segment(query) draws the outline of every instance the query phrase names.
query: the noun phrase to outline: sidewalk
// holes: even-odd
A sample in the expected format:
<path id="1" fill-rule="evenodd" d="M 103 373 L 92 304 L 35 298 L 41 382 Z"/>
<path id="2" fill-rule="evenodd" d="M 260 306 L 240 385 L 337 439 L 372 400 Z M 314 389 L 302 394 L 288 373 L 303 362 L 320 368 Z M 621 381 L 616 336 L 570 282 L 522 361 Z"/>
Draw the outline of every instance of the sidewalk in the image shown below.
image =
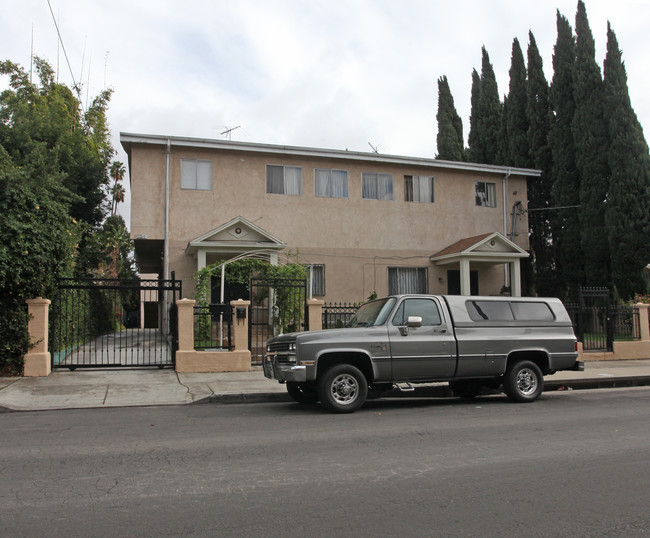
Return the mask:
<path id="1" fill-rule="evenodd" d="M 178 374 L 172 369 L 129 369 L 125 370 L 56 370 L 49 377 L 33 378 L 0 378 L 0 411 L 26 411 L 83 408 L 173 405 L 200 403 L 228 403 L 290 401 L 284 386 L 265 378 L 260 368 L 250 372 Z M 545 378 L 545 390 L 569 390 L 650 385 L 650 359 L 640 360 L 604 361 L 585 362 L 585 372 L 559 372 Z M 445 395 L 446 386 L 437 384 L 428 388 L 440 388 L 434 395 Z M 418 396 L 418 389 L 413 393 L 406 393 L 407 396 Z"/>

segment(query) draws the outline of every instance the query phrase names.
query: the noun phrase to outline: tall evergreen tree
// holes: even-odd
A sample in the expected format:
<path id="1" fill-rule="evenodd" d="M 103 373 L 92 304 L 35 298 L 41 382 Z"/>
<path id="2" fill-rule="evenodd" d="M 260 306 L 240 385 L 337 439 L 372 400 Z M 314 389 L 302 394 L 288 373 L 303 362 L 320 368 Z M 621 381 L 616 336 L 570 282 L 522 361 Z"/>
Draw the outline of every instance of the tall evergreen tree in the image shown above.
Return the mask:
<path id="1" fill-rule="evenodd" d="M 610 146 L 607 155 L 611 176 L 605 217 L 607 225 L 611 263 L 612 278 L 620 296 L 624 299 L 632 298 L 635 293 L 646 293 L 647 281 L 643 270 L 650 259 L 650 162 L 649 151 L 642 129 L 630 102 L 626 73 L 615 33 L 608 24 L 607 52 L 604 65 L 605 116 L 608 120 Z"/>
<path id="2" fill-rule="evenodd" d="M 583 278 L 582 249 L 580 239 L 580 225 L 577 208 L 573 207 L 579 204 L 580 181 L 575 162 L 575 146 L 571 127 L 575 113 L 575 105 L 573 72 L 576 58 L 576 44 L 571 26 L 567 19 L 557 11 L 557 40 L 554 47 L 553 62 L 554 74 L 550 89 L 550 102 L 553 113 L 550 128 L 549 141 L 552 157 L 552 191 L 551 202 L 555 209 L 550 214 L 552 228 L 555 264 L 562 283 L 560 295 L 567 297 L 574 297 Z"/>
<path id="3" fill-rule="evenodd" d="M 552 155 L 549 143 L 550 123 L 549 87 L 543 71 L 543 63 L 533 34 L 529 31 L 529 42 L 527 54 L 528 70 L 526 115 L 528 119 L 528 129 L 527 136 L 531 166 L 542 171 L 541 177 L 530 180 L 528 190 L 528 207 L 538 210 L 529 212 L 529 220 L 531 253 L 530 262 L 534 271 L 528 271 L 529 276 L 532 272 L 534 290 L 540 295 L 547 296 L 559 294 L 552 250 L 553 240 L 551 230 L 549 206 L 550 208 L 552 173 Z"/>
<path id="4" fill-rule="evenodd" d="M 500 144 L 499 129 L 502 119 L 502 106 L 499 97 L 498 88 L 495 75 L 494 70 L 485 47 L 482 47 L 482 60 L 481 79 L 479 101 L 479 114 L 478 118 L 480 135 L 483 141 L 483 145 L 485 153 L 485 164 L 498 164 L 498 157 L 500 150 Z"/>
<path id="5" fill-rule="evenodd" d="M 505 150 L 502 163 L 517 167 L 527 167 L 531 165 L 528 141 L 528 131 L 529 123 L 527 115 L 527 92 L 526 67 L 523 54 L 518 39 L 514 38 L 512 48 L 511 65 L 509 73 L 510 77 L 509 93 L 507 99 L 508 107 L 504 108 L 505 130 L 506 138 L 502 143 Z"/>
<path id="6" fill-rule="evenodd" d="M 466 160 L 472 162 L 478 163 L 485 162 L 485 153 L 479 131 L 480 97 L 481 84 L 480 77 L 476 69 L 472 69 L 472 75 L 470 124 L 470 131 L 468 137 L 468 147 L 466 150 Z"/>
<path id="7" fill-rule="evenodd" d="M 437 121 L 438 127 L 437 144 L 438 154 L 435 158 L 454 161 L 462 161 L 464 154 L 464 146 L 462 121 L 456 110 L 447 78 L 448 77 L 444 76 L 438 79 L 438 104 Z"/>
<path id="8" fill-rule="evenodd" d="M 572 129 L 576 153 L 576 164 L 580 177 L 580 218 L 582 251 L 584 259 L 585 284 L 593 286 L 610 284 L 609 246 L 606 239 L 605 208 L 608 191 L 609 169 L 607 161 L 608 135 L 607 126 L 604 116 L 604 92 L 600 69 L 595 59 L 595 43 L 589 24 L 584 2 L 579 0 L 576 18 L 576 60 L 574 72 L 574 95 L 576 107 L 572 125 Z"/>
<path id="9" fill-rule="evenodd" d="M 472 107 L 470 121 L 470 129 L 468 155 L 468 161 L 487 164 L 498 164 L 500 152 L 502 151 L 500 144 L 500 133 L 502 117 L 502 107 L 499 97 L 495 74 L 485 47 L 482 47 L 482 66 L 480 79 L 475 69 L 472 74 Z"/>

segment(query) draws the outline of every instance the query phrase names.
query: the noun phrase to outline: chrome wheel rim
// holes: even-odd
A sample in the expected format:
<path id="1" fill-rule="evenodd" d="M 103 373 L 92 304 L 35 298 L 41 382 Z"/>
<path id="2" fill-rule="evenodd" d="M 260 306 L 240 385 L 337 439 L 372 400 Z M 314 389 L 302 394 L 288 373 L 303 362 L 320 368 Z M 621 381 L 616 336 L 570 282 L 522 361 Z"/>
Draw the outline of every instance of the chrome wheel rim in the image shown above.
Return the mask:
<path id="1" fill-rule="evenodd" d="M 348 374 L 340 374 L 334 378 L 331 384 L 331 393 L 333 400 L 342 405 L 347 405 L 352 403 L 357 397 L 359 393 L 359 386 L 357 380 L 352 376 Z"/>
<path id="2" fill-rule="evenodd" d="M 538 382 L 537 377 L 534 372 L 530 369 L 524 368 L 517 373 L 516 380 L 516 386 L 520 393 L 527 396 L 533 394 L 537 390 Z"/>

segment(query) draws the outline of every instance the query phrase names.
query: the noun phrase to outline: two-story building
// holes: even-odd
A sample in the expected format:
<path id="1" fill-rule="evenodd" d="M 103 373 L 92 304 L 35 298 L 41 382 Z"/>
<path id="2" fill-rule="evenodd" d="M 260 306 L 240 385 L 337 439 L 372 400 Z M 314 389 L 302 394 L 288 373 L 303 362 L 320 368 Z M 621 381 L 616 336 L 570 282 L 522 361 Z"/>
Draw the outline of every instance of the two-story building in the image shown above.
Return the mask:
<path id="1" fill-rule="evenodd" d="M 527 182 L 541 176 L 536 170 L 349 151 L 236 142 L 218 140 L 122 133 L 121 142 L 128 155 L 131 189 L 131 234 L 140 271 L 168 276 L 172 270 L 183 280 L 184 295 L 192 296 L 194 273 L 203 267 L 247 252 L 268 258 L 273 263 L 298 262 L 311 266 L 313 296 L 328 301 L 362 301 L 375 291 L 379 296 L 392 293 L 498 294 L 510 289 L 513 296 L 521 293 L 520 260 L 528 256 Z"/>

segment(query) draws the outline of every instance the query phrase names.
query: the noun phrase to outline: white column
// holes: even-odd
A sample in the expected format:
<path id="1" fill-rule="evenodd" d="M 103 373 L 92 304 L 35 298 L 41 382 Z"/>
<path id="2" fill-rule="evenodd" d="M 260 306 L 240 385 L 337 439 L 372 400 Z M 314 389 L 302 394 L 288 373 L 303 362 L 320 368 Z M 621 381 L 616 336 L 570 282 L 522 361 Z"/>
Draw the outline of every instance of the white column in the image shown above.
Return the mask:
<path id="1" fill-rule="evenodd" d="M 521 283 L 520 260 L 516 258 L 511 264 L 512 268 L 510 281 L 511 287 L 511 296 L 516 297 L 521 297 Z"/>
<path id="2" fill-rule="evenodd" d="M 470 262 L 468 258 L 461 258 L 460 263 L 460 277 L 461 291 L 461 295 L 466 296 L 471 295 L 470 272 Z"/>
<path id="3" fill-rule="evenodd" d="M 197 251 L 197 270 L 201 270 L 205 268 L 207 265 L 206 255 L 206 251 L 202 249 L 199 248 Z"/>

